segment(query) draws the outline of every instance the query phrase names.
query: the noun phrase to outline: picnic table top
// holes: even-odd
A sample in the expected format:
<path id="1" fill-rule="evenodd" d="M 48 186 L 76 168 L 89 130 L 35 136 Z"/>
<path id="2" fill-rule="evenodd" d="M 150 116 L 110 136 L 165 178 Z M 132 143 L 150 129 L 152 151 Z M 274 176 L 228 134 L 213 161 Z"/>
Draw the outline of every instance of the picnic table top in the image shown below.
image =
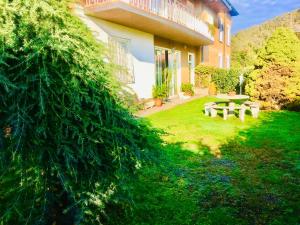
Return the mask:
<path id="1" fill-rule="evenodd" d="M 249 99 L 249 96 L 245 95 L 231 95 L 233 96 L 226 94 L 219 94 L 215 97 L 222 99 L 233 100 L 245 100 Z"/>

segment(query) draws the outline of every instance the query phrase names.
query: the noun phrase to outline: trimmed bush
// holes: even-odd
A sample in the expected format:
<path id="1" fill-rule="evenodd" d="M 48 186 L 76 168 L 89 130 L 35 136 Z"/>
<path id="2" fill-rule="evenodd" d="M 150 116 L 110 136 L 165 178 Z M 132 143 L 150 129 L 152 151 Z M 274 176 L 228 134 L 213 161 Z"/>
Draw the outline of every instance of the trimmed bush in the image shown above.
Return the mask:
<path id="1" fill-rule="evenodd" d="M 216 85 L 219 93 L 227 93 L 232 91 L 236 91 L 237 87 L 238 89 L 239 81 L 239 73 L 237 70 L 229 69 L 231 70 L 220 69 L 216 69 L 216 70 L 212 76 L 212 80 Z"/>
<path id="2" fill-rule="evenodd" d="M 160 141 L 156 133 L 140 120 L 136 120 L 123 106 L 117 94 L 119 90 L 103 60 L 103 47 L 96 43 L 89 31 L 70 13 L 66 1 L 46 0 L 42 1 L 28 0 L 11 0 L 9 1 L 0 1 L 0 150 L 0 224 L 101 224 L 105 221 L 104 212 L 108 210 L 107 205 L 130 207 L 129 191 L 131 178 L 150 156 Z"/>
<path id="3" fill-rule="evenodd" d="M 198 87 L 207 88 L 209 85 L 211 81 L 211 77 L 214 72 L 215 72 L 216 68 L 211 66 L 201 65 L 197 65 L 195 69 L 195 86 Z"/>
<path id="4" fill-rule="evenodd" d="M 200 83 L 202 87 L 208 87 L 210 83 L 210 82 L 214 82 L 216 86 L 219 93 L 227 93 L 231 91 L 236 91 L 239 85 L 239 70 L 233 69 L 228 70 L 224 69 L 216 68 L 211 66 L 199 65 L 195 68 L 196 74 L 196 80 Z"/>

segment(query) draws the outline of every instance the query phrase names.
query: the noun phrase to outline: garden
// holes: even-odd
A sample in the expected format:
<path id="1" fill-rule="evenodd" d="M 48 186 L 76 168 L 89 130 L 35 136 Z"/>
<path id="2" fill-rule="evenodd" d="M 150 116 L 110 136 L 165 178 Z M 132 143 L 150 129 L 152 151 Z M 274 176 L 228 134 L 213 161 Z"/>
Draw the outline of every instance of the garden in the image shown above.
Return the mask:
<path id="1" fill-rule="evenodd" d="M 300 40 L 288 29 L 278 29 L 258 53 L 255 65 L 244 73 L 247 80 L 243 89 L 254 101 L 259 102 L 264 109 L 256 120 L 247 114 L 244 122 L 233 116 L 224 121 L 220 115 L 212 119 L 203 113 L 205 103 L 219 101 L 215 96 L 200 98 L 144 118 L 138 118 L 132 114 L 131 107 L 124 96 L 120 95 L 121 85 L 113 75 L 113 65 L 106 61 L 107 50 L 71 12 L 68 1 L 56 1 L 12 0 L 0 2 L 0 186 L 0 225 L 37 224 L 61 225 L 88 224 L 134 224 L 181 225 L 188 224 L 211 225 L 298 225 L 300 221 L 300 117 L 299 110 L 300 88 Z M 209 86 L 212 93 L 237 91 L 238 77 L 241 67 L 228 71 L 199 66 L 199 83 Z M 153 93 L 158 99 L 166 96 L 166 87 L 153 88 Z M 192 85 L 184 85 L 182 89 L 188 95 L 194 95 Z"/>
<path id="2" fill-rule="evenodd" d="M 266 111 L 261 113 L 259 119 L 253 119 L 250 115 L 246 115 L 246 122 L 242 122 L 237 118 L 231 118 L 225 121 L 220 117 L 214 118 L 206 117 L 203 113 L 204 104 L 208 101 L 218 101 L 218 99 L 208 97 L 193 101 L 176 107 L 172 109 L 154 114 L 146 118 L 150 123 L 166 132 L 163 136 L 166 143 L 156 164 L 144 168 L 139 174 L 138 178 L 132 187 L 134 206 L 133 210 L 128 210 L 126 214 L 117 215 L 113 214 L 112 224 L 166 224 L 233 225 L 267 224 L 294 225 L 299 224 L 300 200 L 300 185 L 299 181 L 300 167 L 299 155 L 300 147 L 300 124 L 294 121 L 300 121 L 300 114 L 296 112 L 282 111 L 278 112 Z"/>

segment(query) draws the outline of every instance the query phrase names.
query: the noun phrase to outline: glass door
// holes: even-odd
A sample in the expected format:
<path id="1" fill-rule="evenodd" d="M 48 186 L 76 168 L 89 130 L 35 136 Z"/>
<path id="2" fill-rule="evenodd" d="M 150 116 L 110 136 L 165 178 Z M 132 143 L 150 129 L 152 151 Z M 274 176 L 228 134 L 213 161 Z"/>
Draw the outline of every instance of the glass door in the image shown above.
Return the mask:
<path id="1" fill-rule="evenodd" d="M 180 75 L 180 52 L 174 50 L 156 47 L 155 50 L 156 73 L 156 85 L 161 85 L 166 84 L 169 90 L 169 96 L 171 97 L 177 94 L 178 94 L 178 78 Z"/>

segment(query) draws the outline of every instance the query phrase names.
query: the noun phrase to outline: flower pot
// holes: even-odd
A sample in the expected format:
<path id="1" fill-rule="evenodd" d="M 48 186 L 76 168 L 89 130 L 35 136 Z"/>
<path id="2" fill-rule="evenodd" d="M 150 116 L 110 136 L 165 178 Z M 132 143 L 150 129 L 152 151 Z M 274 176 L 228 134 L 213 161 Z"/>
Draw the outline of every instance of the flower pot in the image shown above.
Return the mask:
<path id="1" fill-rule="evenodd" d="M 184 96 L 188 96 L 189 97 L 193 96 L 192 92 L 184 92 Z"/>
<path id="2" fill-rule="evenodd" d="M 211 96 L 213 96 L 217 94 L 217 89 L 215 84 L 213 83 L 212 82 L 209 86 L 208 90 L 208 94 Z"/>
<path id="3" fill-rule="evenodd" d="M 228 91 L 228 96 L 235 96 L 236 94 L 236 92 L 234 91 L 230 91 L 229 93 Z"/>
<path id="4" fill-rule="evenodd" d="M 157 99 L 153 100 L 155 101 L 155 106 L 157 107 L 161 107 L 163 102 L 162 103 L 162 99 Z"/>

